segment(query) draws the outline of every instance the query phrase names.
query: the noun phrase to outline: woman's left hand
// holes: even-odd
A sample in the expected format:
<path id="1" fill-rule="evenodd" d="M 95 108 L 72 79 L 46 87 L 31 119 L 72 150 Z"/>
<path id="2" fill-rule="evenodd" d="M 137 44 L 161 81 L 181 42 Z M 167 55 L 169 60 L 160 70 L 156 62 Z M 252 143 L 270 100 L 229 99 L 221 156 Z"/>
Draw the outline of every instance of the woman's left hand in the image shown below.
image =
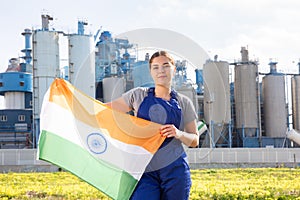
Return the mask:
<path id="1" fill-rule="evenodd" d="M 160 134 L 164 137 L 171 138 L 169 137 L 174 137 L 178 139 L 182 136 L 183 133 L 179 130 L 173 125 L 171 124 L 165 124 L 167 125 L 162 125 L 160 129 Z"/>

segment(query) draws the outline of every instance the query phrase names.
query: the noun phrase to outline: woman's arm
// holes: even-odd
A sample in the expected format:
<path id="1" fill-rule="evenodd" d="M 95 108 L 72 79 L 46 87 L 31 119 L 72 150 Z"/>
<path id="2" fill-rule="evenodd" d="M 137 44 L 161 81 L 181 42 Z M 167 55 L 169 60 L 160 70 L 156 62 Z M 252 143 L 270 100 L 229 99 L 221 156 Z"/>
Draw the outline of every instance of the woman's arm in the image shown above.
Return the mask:
<path id="1" fill-rule="evenodd" d="M 179 130 L 173 125 L 168 124 L 161 127 L 161 132 L 162 136 L 167 137 L 174 137 L 180 140 L 181 142 L 190 147 L 197 147 L 199 144 L 199 133 L 198 135 L 196 120 L 193 120 L 185 125 L 185 131 L 181 131 Z"/>
<path id="2" fill-rule="evenodd" d="M 106 105 L 114 110 L 115 110 L 126 113 L 127 112 L 131 111 L 132 110 L 126 103 L 122 97 L 119 98 L 110 102 L 105 103 L 105 105 Z"/>

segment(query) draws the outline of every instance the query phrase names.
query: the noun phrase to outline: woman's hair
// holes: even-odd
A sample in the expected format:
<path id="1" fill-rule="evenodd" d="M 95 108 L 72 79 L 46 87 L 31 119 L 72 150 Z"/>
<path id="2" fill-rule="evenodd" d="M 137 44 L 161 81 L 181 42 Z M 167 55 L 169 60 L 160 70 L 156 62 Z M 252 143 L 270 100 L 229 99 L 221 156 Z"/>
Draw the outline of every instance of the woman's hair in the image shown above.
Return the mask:
<path id="1" fill-rule="evenodd" d="M 154 53 L 151 57 L 149 61 L 149 66 L 150 68 L 153 61 L 153 59 L 160 56 L 164 56 L 168 58 L 171 64 L 175 65 L 175 62 L 173 58 L 168 52 L 164 51 L 158 51 Z"/>

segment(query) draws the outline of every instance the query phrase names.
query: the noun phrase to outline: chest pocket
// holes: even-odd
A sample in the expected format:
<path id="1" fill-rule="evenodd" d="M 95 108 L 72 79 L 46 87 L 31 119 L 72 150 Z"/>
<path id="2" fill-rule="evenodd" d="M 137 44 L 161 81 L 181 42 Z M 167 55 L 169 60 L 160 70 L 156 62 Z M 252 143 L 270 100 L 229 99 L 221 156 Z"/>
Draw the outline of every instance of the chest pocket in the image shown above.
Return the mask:
<path id="1" fill-rule="evenodd" d="M 172 90 L 171 95 L 171 97 L 169 101 L 165 100 L 164 99 L 155 97 L 155 93 L 154 88 L 149 88 L 148 92 L 148 96 L 145 97 L 138 110 L 137 117 L 138 117 L 154 122 L 164 125 L 165 124 L 172 124 L 179 129 L 180 124 L 182 115 L 181 109 L 176 98 L 176 92 Z"/>

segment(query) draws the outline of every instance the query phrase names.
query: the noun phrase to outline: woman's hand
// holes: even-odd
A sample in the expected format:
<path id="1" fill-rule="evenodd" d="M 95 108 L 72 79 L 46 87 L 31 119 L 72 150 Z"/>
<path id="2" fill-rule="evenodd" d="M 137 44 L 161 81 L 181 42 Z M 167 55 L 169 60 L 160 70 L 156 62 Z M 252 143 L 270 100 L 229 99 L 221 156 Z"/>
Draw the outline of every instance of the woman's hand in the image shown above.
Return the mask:
<path id="1" fill-rule="evenodd" d="M 196 128 L 196 120 L 192 121 L 185 126 L 185 131 L 181 131 L 177 129 L 174 125 L 170 124 L 162 125 L 160 129 L 160 133 L 162 137 L 168 137 L 166 138 L 174 137 L 179 140 L 186 145 L 190 147 L 197 147 L 199 144 L 199 139 L 198 132 Z"/>
<path id="2" fill-rule="evenodd" d="M 183 132 L 177 129 L 174 125 L 168 124 L 166 125 L 161 126 L 160 130 L 160 134 L 164 137 L 171 138 L 169 137 L 174 137 L 178 139 L 183 135 Z"/>

